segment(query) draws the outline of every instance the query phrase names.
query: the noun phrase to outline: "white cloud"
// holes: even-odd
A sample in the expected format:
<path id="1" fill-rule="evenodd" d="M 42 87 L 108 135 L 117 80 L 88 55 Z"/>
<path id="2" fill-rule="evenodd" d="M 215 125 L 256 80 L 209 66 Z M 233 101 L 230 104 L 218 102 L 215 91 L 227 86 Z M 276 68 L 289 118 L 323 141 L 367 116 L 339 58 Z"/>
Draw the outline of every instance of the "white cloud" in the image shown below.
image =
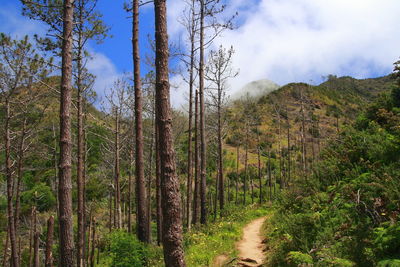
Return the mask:
<path id="1" fill-rule="evenodd" d="M 20 14 L 21 11 L 14 6 L 7 5 L 0 8 L 0 25 L 1 23 L 0 31 L 12 36 L 14 38 L 22 38 L 26 35 L 32 36 L 35 34 L 43 35 L 46 31 L 46 27 L 41 23 L 37 21 L 30 20 Z"/>
<path id="2" fill-rule="evenodd" d="M 101 53 L 96 52 L 90 49 L 91 59 L 87 61 L 86 67 L 90 73 L 96 76 L 95 84 L 94 85 L 94 89 L 97 94 L 98 98 L 97 100 L 98 104 L 102 101 L 105 101 L 104 97 L 106 92 L 112 87 L 115 81 L 123 76 L 123 74 L 119 72 L 113 62 L 105 55 Z"/>
<path id="3" fill-rule="evenodd" d="M 362 78 L 389 73 L 392 69 L 392 64 L 400 55 L 400 37 L 398 33 L 400 1 L 396 0 L 337 0 L 333 1 L 315 0 L 250 0 L 246 1 L 230 0 L 228 7 L 228 12 L 233 13 L 238 10 L 240 27 L 232 31 L 225 31 L 221 37 L 215 42 L 215 47 L 221 44 L 227 47 L 233 45 L 235 49 L 234 66 L 240 69 L 240 75 L 231 82 L 232 91 L 240 90 L 244 85 L 252 81 L 266 78 L 281 84 L 297 81 L 317 81 L 326 74 L 347 75 Z M 180 33 L 175 28 L 171 33 Z M 179 35 L 172 35 L 173 39 L 177 39 Z"/>

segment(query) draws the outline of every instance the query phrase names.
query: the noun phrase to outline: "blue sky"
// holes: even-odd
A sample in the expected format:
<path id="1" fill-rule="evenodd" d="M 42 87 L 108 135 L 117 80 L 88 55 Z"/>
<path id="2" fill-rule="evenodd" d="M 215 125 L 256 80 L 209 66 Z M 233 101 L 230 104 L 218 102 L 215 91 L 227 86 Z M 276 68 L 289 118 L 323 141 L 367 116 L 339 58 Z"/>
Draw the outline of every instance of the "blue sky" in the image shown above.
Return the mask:
<path id="1" fill-rule="evenodd" d="M 243 86 L 254 80 L 269 79 L 281 85 L 291 82 L 320 82 L 323 76 L 330 74 L 341 76 L 349 75 L 358 78 L 378 77 L 392 72 L 392 65 L 400 55 L 400 36 L 398 28 L 400 21 L 398 14 L 400 7 L 400 0 L 269 0 L 225 0 L 227 4 L 225 16 L 229 17 L 238 10 L 239 16 L 237 21 L 238 27 L 234 30 L 224 32 L 209 49 L 214 49 L 221 45 L 228 47 L 233 46 L 236 52 L 233 58 L 233 67 L 240 70 L 240 74 L 230 82 L 230 90 L 232 94 L 240 91 Z M 131 20 L 123 8 L 124 0 L 98 0 L 98 9 L 103 13 L 106 24 L 111 27 L 111 33 L 114 37 L 99 45 L 89 44 L 94 59 L 88 64 L 88 69 L 98 77 L 95 88 L 100 95 L 124 72 L 130 72 L 132 68 L 131 45 Z M 46 27 L 38 22 L 33 22 L 21 16 L 21 8 L 19 0 L 1 0 L 2 6 L 0 10 L 0 31 L 19 36 L 36 33 L 42 34 L 46 33 Z M 168 0 L 168 24 L 170 41 L 177 42 L 184 39 L 185 30 L 178 21 L 185 7 L 185 0 Z M 142 59 L 146 53 L 150 53 L 147 36 L 154 36 L 153 6 L 141 7 L 141 39 L 140 43 Z M 186 102 L 187 88 L 181 76 L 170 76 L 174 87 L 171 91 L 173 105 L 178 107 Z M 142 75 L 150 69 L 142 63 Z"/>

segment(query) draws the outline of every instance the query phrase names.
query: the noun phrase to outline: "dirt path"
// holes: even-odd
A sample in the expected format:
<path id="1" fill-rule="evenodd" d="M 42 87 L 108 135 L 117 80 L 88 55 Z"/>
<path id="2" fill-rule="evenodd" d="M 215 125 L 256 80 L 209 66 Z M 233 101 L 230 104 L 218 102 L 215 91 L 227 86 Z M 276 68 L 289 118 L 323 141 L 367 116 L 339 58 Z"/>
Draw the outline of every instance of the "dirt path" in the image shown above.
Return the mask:
<path id="1" fill-rule="evenodd" d="M 260 266 L 263 262 L 265 258 L 263 251 L 264 247 L 263 241 L 263 237 L 261 236 L 261 232 L 262 226 L 266 218 L 262 217 L 255 220 L 249 223 L 243 230 L 243 236 L 242 240 L 237 243 L 237 248 L 239 252 L 239 266 Z"/>
<path id="2" fill-rule="evenodd" d="M 215 267 L 228 266 L 246 266 L 250 267 L 257 266 L 261 266 L 265 258 L 263 251 L 264 247 L 263 240 L 261 233 L 262 226 L 266 218 L 267 217 L 263 217 L 252 221 L 244 227 L 242 240 L 241 240 L 236 243 L 236 247 L 238 251 L 238 258 L 232 260 L 229 265 L 227 263 L 229 259 L 226 255 L 221 255 L 215 258 L 214 262 L 211 266 Z"/>

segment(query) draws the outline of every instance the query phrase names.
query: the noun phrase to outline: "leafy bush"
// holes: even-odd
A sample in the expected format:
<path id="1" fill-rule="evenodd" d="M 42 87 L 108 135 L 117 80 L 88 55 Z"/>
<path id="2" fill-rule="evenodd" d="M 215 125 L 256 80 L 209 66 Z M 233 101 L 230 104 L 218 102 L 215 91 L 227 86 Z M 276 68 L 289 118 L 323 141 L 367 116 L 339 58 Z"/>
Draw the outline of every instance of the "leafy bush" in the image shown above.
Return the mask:
<path id="1" fill-rule="evenodd" d="M 137 240 L 135 236 L 122 231 L 116 231 L 110 234 L 110 251 L 112 262 L 111 266 L 118 267 L 137 267 L 148 266 L 149 250 L 145 245 Z"/>

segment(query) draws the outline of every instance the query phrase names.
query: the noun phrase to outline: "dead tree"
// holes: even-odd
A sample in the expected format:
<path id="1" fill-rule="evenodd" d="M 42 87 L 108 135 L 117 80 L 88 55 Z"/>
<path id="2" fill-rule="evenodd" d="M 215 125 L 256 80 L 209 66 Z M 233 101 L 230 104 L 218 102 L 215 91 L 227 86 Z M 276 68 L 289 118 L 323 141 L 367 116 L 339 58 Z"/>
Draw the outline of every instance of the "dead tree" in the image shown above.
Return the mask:
<path id="1" fill-rule="evenodd" d="M 216 108 L 217 118 L 217 128 L 218 150 L 218 194 L 220 210 L 224 209 L 224 179 L 223 172 L 224 174 L 223 161 L 223 130 L 225 122 L 224 114 L 227 101 L 226 91 L 228 88 L 228 80 L 237 76 L 238 72 L 232 68 L 232 57 L 234 53 L 233 47 L 227 50 L 227 49 L 220 46 L 218 51 L 211 51 L 205 73 L 205 79 L 210 82 L 209 90 L 212 102 L 211 105 Z"/>

